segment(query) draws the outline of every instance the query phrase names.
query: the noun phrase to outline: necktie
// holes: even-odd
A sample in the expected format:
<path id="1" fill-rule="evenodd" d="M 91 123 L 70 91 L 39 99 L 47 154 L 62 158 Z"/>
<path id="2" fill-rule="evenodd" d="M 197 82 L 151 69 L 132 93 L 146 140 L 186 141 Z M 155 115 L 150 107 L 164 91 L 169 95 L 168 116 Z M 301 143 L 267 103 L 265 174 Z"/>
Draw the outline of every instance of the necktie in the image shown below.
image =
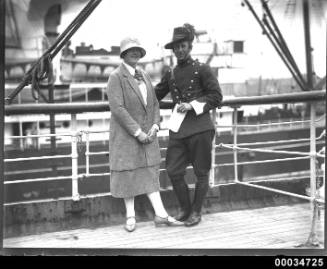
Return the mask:
<path id="1" fill-rule="evenodd" d="M 139 81 L 142 81 L 143 79 L 143 77 L 140 71 L 136 69 L 135 68 L 135 73 L 134 78 Z"/>
<path id="2" fill-rule="evenodd" d="M 147 95 L 146 84 L 145 86 L 144 81 L 141 71 L 137 70 L 136 68 L 135 71 L 134 77 L 138 82 L 139 87 L 141 94 L 143 98 L 144 103 L 147 104 Z"/>

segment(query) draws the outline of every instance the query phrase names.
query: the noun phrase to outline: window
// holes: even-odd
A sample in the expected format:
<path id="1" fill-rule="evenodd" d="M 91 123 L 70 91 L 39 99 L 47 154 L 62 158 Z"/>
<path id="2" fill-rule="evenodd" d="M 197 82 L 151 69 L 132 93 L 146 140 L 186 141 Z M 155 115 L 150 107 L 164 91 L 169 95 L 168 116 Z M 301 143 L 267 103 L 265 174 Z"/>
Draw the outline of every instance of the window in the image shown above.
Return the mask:
<path id="1" fill-rule="evenodd" d="M 244 41 L 234 41 L 233 52 L 236 53 L 243 53 L 244 51 Z"/>
<path id="2" fill-rule="evenodd" d="M 64 121 L 62 125 L 63 125 L 64 128 L 68 128 L 70 126 L 70 122 L 68 121 Z"/>

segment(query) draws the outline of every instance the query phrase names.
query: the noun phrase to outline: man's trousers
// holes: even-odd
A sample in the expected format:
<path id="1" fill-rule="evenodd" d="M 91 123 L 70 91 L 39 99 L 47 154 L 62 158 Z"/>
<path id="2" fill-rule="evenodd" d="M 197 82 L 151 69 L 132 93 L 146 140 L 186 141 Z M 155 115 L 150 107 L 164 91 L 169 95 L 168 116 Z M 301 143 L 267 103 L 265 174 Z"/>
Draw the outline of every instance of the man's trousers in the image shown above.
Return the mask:
<path id="1" fill-rule="evenodd" d="M 196 178 L 207 177 L 211 167 L 211 157 L 212 141 L 215 134 L 214 130 L 210 130 L 204 132 L 198 133 L 188 137 L 179 139 L 172 139 L 170 138 L 167 150 L 166 161 L 166 166 L 167 172 L 172 181 L 175 178 L 179 178 L 184 176 L 186 172 L 186 167 L 190 164 L 192 164 Z"/>

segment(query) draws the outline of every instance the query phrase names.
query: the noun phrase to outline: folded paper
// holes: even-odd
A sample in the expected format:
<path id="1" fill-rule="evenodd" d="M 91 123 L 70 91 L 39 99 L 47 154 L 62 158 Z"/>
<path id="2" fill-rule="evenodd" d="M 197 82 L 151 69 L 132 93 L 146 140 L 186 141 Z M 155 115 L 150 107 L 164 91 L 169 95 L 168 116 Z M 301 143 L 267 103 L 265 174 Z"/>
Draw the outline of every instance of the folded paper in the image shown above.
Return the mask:
<path id="1" fill-rule="evenodd" d="M 174 108 L 168 123 L 168 129 L 174 132 L 178 132 L 179 129 L 186 115 L 186 112 L 182 113 L 177 111 L 179 105 L 177 103 Z"/>

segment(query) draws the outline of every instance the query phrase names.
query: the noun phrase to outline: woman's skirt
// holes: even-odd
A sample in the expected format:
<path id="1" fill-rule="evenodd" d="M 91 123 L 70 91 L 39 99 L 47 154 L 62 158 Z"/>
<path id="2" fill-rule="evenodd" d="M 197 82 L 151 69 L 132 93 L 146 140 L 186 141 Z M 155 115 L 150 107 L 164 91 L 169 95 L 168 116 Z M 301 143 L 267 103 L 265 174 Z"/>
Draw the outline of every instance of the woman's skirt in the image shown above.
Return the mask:
<path id="1" fill-rule="evenodd" d="M 110 190 L 113 197 L 122 198 L 127 198 L 132 197 L 143 194 L 159 191 L 160 186 L 159 181 L 159 165 L 154 166 L 139 168 L 133 170 L 119 171 L 111 171 L 110 182 Z"/>

